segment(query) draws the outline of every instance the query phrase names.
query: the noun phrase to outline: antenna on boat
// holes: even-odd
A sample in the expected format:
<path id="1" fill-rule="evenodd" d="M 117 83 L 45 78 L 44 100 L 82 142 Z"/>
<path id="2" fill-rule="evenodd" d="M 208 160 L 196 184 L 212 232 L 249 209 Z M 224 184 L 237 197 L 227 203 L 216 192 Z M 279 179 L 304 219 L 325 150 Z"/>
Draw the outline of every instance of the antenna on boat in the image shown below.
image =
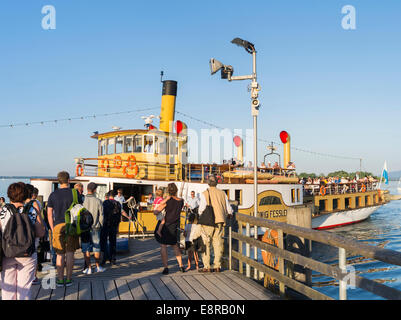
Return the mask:
<path id="1" fill-rule="evenodd" d="M 162 70 L 160 73 L 160 81 L 163 82 L 163 79 L 162 81 L 164 73 Z"/>

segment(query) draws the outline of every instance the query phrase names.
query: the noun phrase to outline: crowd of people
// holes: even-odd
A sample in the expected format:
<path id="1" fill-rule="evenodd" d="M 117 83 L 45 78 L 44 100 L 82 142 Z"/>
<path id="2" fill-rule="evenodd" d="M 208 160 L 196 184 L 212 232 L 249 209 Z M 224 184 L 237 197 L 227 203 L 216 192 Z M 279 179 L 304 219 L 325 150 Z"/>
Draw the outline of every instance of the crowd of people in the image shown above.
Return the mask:
<path id="1" fill-rule="evenodd" d="M 0 198 L 0 227 L 2 242 L 15 240 L 9 252 L 1 252 L 1 284 L 3 300 L 29 300 L 32 285 L 41 283 L 35 275 L 46 258 L 39 259 L 39 253 L 46 242 L 52 257 L 51 262 L 56 271 L 56 287 L 67 287 L 73 284 L 74 253 L 81 248 L 84 258 L 84 265 L 82 271 L 85 274 L 104 272 L 106 263 L 116 264 L 116 242 L 119 225 L 122 215 L 131 220 L 131 216 L 125 212 L 122 205 L 131 199 L 125 200 L 121 189 L 108 191 L 103 201 L 96 196 L 97 184 L 91 181 L 87 186 L 87 194 L 83 194 L 83 184 L 77 183 L 71 190 L 69 172 L 62 171 L 57 174 L 58 188 L 50 194 L 45 209 L 37 198 L 38 190 L 31 185 L 20 182 L 11 184 L 8 188 L 7 195 L 10 200 L 7 204 L 4 198 Z M 161 259 L 164 267 L 162 274 L 169 274 L 167 251 L 167 246 L 173 246 L 180 272 L 186 272 L 194 265 L 199 272 L 220 272 L 223 250 L 223 227 L 227 217 L 231 216 L 233 211 L 224 192 L 216 188 L 218 179 L 211 174 L 208 181 L 209 188 L 196 198 L 194 190 L 188 199 L 184 200 L 177 196 L 178 189 L 175 183 L 168 184 L 166 195 L 161 189 L 156 190 L 155 197 L 150 193 L 148 200 L 152 205 L 158 222 L 155 228 L 155 238 L 160 244 Z M 185 248 L 188 254 L 188 263 L 185 269 L 179 241 L 181 211 L 186 208 L 189 212 L 185 229 Z M 206 220 L 212 207 L 214 212 L 212 224 L 201 223 L 202 215 Z M 15 244 L 18 239 L 24 239 L 22 247 Z M 93 253 L 95 265 L 92 269 L 91 253 Z M 200 262 L 199 254 L 203 263 L 203 268 L 199 268 Z M 77 211 L 81 218 L 74 221 Z M 16 228 L 22 223 L 24 228 Z M 212 264 L 212 249 L 214 260 Z"/>
<path id="2" fill-rule="evenodd" d="M 314 190 L 320 190 L 321 187 L 332 190 L 333 188 L 336 193 L 346 193 L 352 191 L 359 191 L 362 185 L 369 189 L 373 189 L 378 182 L 378 180 L 371 176 L 360 178 L 356 176 L 354 177 L 338 177 L 340 176 L 328 177 L 321 176 L 319 177 L 305 177 L 299 180 L 299 181 L 304 187 L 306 193 L 314 194 Z"/>

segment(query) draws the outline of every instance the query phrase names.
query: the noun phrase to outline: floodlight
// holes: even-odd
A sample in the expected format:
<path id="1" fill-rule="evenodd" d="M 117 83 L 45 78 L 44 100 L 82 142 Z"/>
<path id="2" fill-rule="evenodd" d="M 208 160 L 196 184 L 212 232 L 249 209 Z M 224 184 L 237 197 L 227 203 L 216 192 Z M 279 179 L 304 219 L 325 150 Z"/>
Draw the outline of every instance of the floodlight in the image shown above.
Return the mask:
<path id="1" fill-rule="evenodd" d="M 224 67 L 224 65 L 219 61 L 213 58 L 211 58 L 209 62 L 210 65 L 211 75 L 215 74 L 218 71 Z"/>
<path id="2" fill-rule="evenodd" d="M 254 44 L 251 43 L 245 40 L 239 38 L 235 38 L 230 42 L 232 43 L 242 47 L 245 48 L 245 49 L 247 52 L 252 54 L 252 53 L 256 52 L 254 45 Z"/>

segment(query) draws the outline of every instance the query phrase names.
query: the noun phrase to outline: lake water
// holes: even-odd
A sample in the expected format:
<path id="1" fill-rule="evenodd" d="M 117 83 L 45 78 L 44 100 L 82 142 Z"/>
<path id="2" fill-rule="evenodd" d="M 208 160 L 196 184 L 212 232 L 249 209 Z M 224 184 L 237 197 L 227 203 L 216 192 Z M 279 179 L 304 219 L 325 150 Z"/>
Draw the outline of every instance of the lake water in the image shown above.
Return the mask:
<path id="1" fill-rule="evenodd" d="M 380 208 L 365 221 L 357 224 L 329 230 L 339 235 L 350 236 L 356 240 L 369 244 L 376 245 L 401 252 L 401 200 L 397 201 L 393 201 Z M 384 284 L 401 290 L 401 266 L 396 266 L 390 265 L 370 259 L 361 257 L 348 257 L 347 265 L 354 267 L 358 275 L 373 280 L 377 280 Z M 333 298 L 338 299 L 338 281 L 333 281 L 333 279 L 319 274 L 312 274 L 312 278 L 313 288 Z M 314 243 L 312 257 L 320 261 L 333 264 L 338 264 L 338 249 L 317 243 Z M 349 300 L 358 299 L 369 300 L 382 298 L 357 288 L 347 290 L 347 295 Z M 6 195 L 8 186 L 14 182 L 20 181 L 28 183 L 30 179 L 0 179 L 0 196 L 4 196 L 8 202 L 8 199 Z M 398 182 L 390 182 L 388 188 L 391 194 L 397 194 L 397 186 Z"/>
<path id="2" fill-rule="evenodd" d="M 340 235 L 349 236 L 358 241 L 401 252 L 401 200 L 393 201 L 383 206 L 371 215 L 369 219 L 357 224 L 334 229 L 329 231 Z M 367 258 L 359 257 L 347 257 L 347 264 L 355 268 L 356 273 L 362 277 L 377 281 L 391 287 L 401 290 L 401 266 L 390 265 Z M 328 277 L 312 274 L 312 281 L 315 289 L 331 297 L 338 299 L 338 281 L 334 282 Z M 319 261 L 330 262 L 334 264 L 338 264 L 338 250 L 331 247 L 318 244 L 314 244 L 312 254 L 314 259 L 319 258 Z M 347 289 L 347 296 L 349 300 L 358 299 L 369 300 L 382 298 L 358 288 L 354 289 Z M 397 194 L 397 186 L 398 182 L 390 182 L 388 188 L 391 194 Z"/>

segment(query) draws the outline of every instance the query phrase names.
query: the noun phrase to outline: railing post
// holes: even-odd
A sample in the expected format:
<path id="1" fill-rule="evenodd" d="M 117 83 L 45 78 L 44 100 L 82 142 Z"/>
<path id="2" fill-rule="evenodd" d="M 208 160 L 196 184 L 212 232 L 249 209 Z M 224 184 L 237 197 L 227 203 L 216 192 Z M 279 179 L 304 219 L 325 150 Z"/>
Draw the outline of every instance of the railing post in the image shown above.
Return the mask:
<path id="1" fill-rule="evenodd" d="M 229 228 L 229 237 L 228 241 L 229 249 L 228 247 L 229 253 L 229 270 L 232 270 L 232 219 L 230 219 Z"/>
<path id="2" fill-rule="evenodd" d="M 246 257 L 250 258 L 250 244 L 248 243 L 246 243 Z M 249 237 L 250 237 L 250 227 L 249 223 L 246 223 L 246 236 Z M 250 265 L 248 264 L 246 264 L 246 277 L 250 277 Z"/>
<path id="3" fill-rule="evenodd" d="M 284 236 L 283 231 L 282 229 L 278 229 L 278 248 L 284 250 Z M 278 257 L 279 271 L 282 275 L 285 275 L 285 271 L 284 260 L 282 257 Z M 284 298 L 285 294 L 285 287 L 284 283 L 280 281 L 279 284 L 280 297 L 283 298 Z"/>
<path id="4" fill-rule="evenodd" d="M 339 267 L 341 270 L 343 275 L 345 275 L 347 273 L 346 264 L 346 252 L 344 248 L 339 248 Z M 347 300 L 347 280 L 339 280 L 339 299 L 342 300 Z"/>
<path id="5" fill-rule="evenodd" d="M 239 245 L 238 250 L 241 255 L 243 254 L 243 242 L 241 241 L 239 241 Z M 243 264 L 241 260 L 239 262 L 239 271 L 242 275 L 243 273 Z M 243 232 L 243 226 L 241 222 L 239 222 L 239 232 L 242 236 Z"/>

